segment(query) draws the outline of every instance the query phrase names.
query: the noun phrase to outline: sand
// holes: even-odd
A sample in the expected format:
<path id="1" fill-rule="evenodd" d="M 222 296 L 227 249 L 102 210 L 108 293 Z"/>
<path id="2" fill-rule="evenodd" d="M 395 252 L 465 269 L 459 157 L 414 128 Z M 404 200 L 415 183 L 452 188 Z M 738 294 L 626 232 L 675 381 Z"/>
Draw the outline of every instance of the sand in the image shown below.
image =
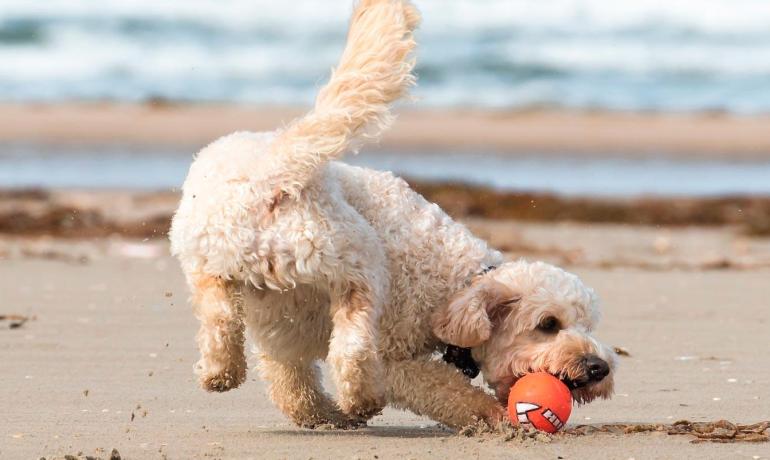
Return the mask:
<path id="1" fill-rule="evenodd" d="M 197 355 L 193 338 L 197 328 L 186 301 L 187 294 L 182 275 L 163 240 L 15 238 L 0 237 L 0 314 L 26 315 L 31 320 L 11 330 L 8 321 L 0 321 L 1 402 L 0 458 L 58 458 L 80 454 L 107 458 L 114 448 L 125 458 L 318 458 L 550 458 L 768 458 L 769 443 L 691 444 L 692 437 L 652 433 L 622 435 L 597 433 L 579 437 L 556 436 L 551 443 L 503 441 L 494 437 L 461 437 L 413 414 L 388 409 L 366 429 L 354 432 L 301 430 L 293 427 L 269 402 L 254 371 L 242 389 L 216 396 L 198 389 L 191 370 Z M 656 229 L 606 225 L 552 225 L 473 220 L 470 227 L 502 247 L 507 245 L 509 257 L 527 254 L 548 259 L 579 251 L 589 256 L 573 259 L 568 265 L 596 289 L 603 299 L 604 319 L 596 334 L 607 343 L 627 349 L 631 356 L 621 358 L 615 398 L 576 408 L 569 424 L 644 423 L 671 423 L 677 420 L 754 422 L 770 418 L 770 355 L 766 354 L 770 322 L 767 295 L 770 266 L 712 269 L 693 262 L 706 253 L 724 251 L 730 257 L 746 256 L 735 244 L 749 244 L 749 253 L 761 258 L 770 252 L 769 239 L 753 238 L 747 241 L 731 229 Z M 641 260 L 654 261 L 652 266 L 630 262 Z"/>
<path id="2" fill-rule="evenodd" d="M 360 458 L 364 459 L 481 458 L 573 459 L 770 458 L 770 443 L 692 444 L 693 436 L 671 436 L 663 432 L 628 434 L 594 433 L 583 436 L 556 435 L 550 443 L 505 441 L 493 436 L 463 437 L 414 414 L 388 409 L 360 432 L 312 431 L 295 428 L 270 404 L 254 371 L 242 389 L 212 396 L 198 388 L 191 369 L 197 357 L 194 336 L 196 329 L 182 275 L 163 237 L 178 194 L 74 191 L 33 191 L 0 195 L 0 459 L 63 458 L 67 455 L 108 458 L 114 448 L 128 459 Z M 751 202 L 663 201 L 659 203 L 589 203 L 539 197 L 549 212 L 518 209 L 512 197 L 490 197 L 473 190 L 424 187 L 426 193 L 463 219 L 474 231 L 513 258 L 524 256 L 558 263 L 580 274 L 603 299 L 604 319 L 596 335 L 607 343 L 629 350 L 630 356 L 621 358 L 615 398 L 576 408 L 568 426 L 636 423 L 669 425 L 677 420 L 752 422 L 770 419 L 770 357 L 766 340 L 770 333 L 770 250 L 765 197 Z M 766 117 L 548 112 L 493 113 L 402 110 L 396 128 L 382 141 L 385 149 L 481 149 L 520 153 L 592 155 L 665 155 L 680 158 L 770 159 L 770 120 Z M 268 130 L 302 112 L 298 109 L 171 105 L 158 103 L 144 106 L 88 105 L 0 106 L 0 142 L 172 145 L 193 149 L 235 129 Z M 509 204 L 482 208 L 473 204 L 477 200 Z M 633 225 L 643 209 L 647 226 Z M 571 222 L 560 222 L 568 209 Z"/>
<path id="3" fill-rule="evenodd" d="M 601 155 L 676 155 L 680 157 L 752 159 L 770 159 L 770 119 L 766 116 L 744 117 L 722 114 L 674 114 L 554 111 L 540 110 L 509 112 L 428 109 L 418 110 L 407 105 L 398 111 L 399 120 L 382 141 L 383 147 L 403 149 L 426 149 L 497 150 L 507 152 Z M 192 148 L 207 144 L 217 137 L 238 130 L 272 130 L 302 113 L 303 108 L 267 107 L 254 108 L 234 106 L 153 104 L 139 105 L 104 104 L 0 105 L 0 142 L 93 143 L 115 143 L 180 145 Z"/>
<path id="4" fill-rule="evenodd" d="M 570 197 L 547 193 L 534 193 L 511 191 L 497 191 L 483 187 L 455 184 L 435 184 L 409 180 L 411 186 L 430 201 L 436 203 L 454 218 L 490 219 L 499 221 L 544 222 L 555 228 L 565 222 L 644 225 L 648 228 L 685 228 L 689 226 L 728 227 L 745 236 L 770 236 L 770 197 L 759 196 L 701 197 Z M 61 190 L 28 189 L 24 190 L 0 190 L 0 233 L 25 236 L 42 235 L 76 238 L 102 237 L 117 234 L 138 238 L 160 238 L 169 230 L 171 217 L 178 205 L 181 194 L 177 191 Z M 499 242 L 501 247 L 522 248 L 521 240 Z M 666 252 L 666 241 L 661 241 L 659 251 Z M 736 249 L 745 248 L 749 252 L 747 246 L 741 242 Z"/>

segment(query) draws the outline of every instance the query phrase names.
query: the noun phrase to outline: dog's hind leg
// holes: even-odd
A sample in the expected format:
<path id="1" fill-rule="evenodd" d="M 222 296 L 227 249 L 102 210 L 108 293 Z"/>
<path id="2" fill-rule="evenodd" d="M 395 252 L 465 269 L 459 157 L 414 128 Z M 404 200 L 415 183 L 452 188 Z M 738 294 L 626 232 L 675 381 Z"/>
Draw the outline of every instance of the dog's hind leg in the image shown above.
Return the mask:
<path id="1" fill-rule="evenodd" d="M 258 350 L 258 368 L 261 378 L 267 382 L 269 397 L 283 413 L 299 426 L 311 428 L 328 423 L 339 428 L 353 428 L 357 424 L 344 415 L 323 389 L 317 362 L 327 356 L 331 322 L 328 315 L 329 299 L 327 293 L 306 285 L 299 285 L 295 289 L 282 292 L 269 290 L 245 289 L 243 298 L 245 322 Z"/>
<path id="2" fill-rule="evenodd" d="M 353 428 L 358 425 L 339 411 L 334 403 L 322 389 L 319 366 L 312 360 L 298 359 L 291 361 L 271 356 L 266 353 L 260 353 L 258 369 L 262 378 L 268 382 L 268 391 L 270 399 L 295 423 L 301 427 L 312 428 L 325 424 L 330 424 L 338 428 Z"/>
<path id="3" fill-rule="evenodd" d="M 482 420 L 493 426 L 504 419 L 505 411 L 502 405 L 493 397 L 471 383 L 458 369 L 443 362 L 426 359 L 422 360 L 384 361 L 387 385 L 387 395 L 389 402 L 397 407 L 410 410 L 419 415 L 424 415 L 451 427 L 460 428 Z"/>
<path id="4" fill-rule="evenodd" d="M 223 392 L 237 387 L 245 380 L 247 367 L 244 351 L 244 325 L 239 297 L 231 283 L 219 277 L 209 276 L 192 277 L 193 301 L 196 316 L 200 322 L 200 328 L 197 337 L 201 357 L 195 368 L 203 388 L 209 391 Z"/>

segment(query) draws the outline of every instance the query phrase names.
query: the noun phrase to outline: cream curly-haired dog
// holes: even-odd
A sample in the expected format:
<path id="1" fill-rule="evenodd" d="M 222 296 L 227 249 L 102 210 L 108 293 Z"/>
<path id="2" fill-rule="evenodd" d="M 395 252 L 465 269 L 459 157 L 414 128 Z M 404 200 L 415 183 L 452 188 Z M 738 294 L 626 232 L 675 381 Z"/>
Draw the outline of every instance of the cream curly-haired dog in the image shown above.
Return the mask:
<path id="1" fill-rule="evenodd" d="M 413 85 L 413 34 L 420 16 L 408 0 L 360 0 L 354 12 L 344 53 L 328 84 L 320 90 L 314 110 L 282 129 L 269 133 L 237 133 L 221 138 L 201 151 L 191 166 L 171 231 L 172 252 L 179 257 L 193 295 L 194 308 L 201 325 L 197 338 L 202 357 L 195 367 L 204 389 L 224 392 L 242 384 L 247 368 L 243 342 L 247 329 L 257 346 L 260 372 L 269 385 L 270 398 L 297 424 L 310 427 L 326 423 L 352 427 L 379 412 L 386 403 L 422 414 L 451 426 L 461 426 L 480 418 L 495 421 L 504 417 L 503 401 L 511 384 L 524 373 L 543 369 L 568 381 L 578 402 L 612 394 L 613 353 L 589 335 L 597 319 L 596 297 L 577 277 L 544 263 L 503 262 L 501 255 L 391 174 L 332 162 L 364 141 L 375 139 L 392 121 L 388 106 Z M 497 399 L 471 384 L 469 378 L 452 364 L 433 358 L 445 349 L 461 354 L 446 359 L 468 367 L 478 363 L 488 384 L 497 392 Z M 316 361 L 328 361 L 339 393 L 335 403 L 323 392 Z"/>

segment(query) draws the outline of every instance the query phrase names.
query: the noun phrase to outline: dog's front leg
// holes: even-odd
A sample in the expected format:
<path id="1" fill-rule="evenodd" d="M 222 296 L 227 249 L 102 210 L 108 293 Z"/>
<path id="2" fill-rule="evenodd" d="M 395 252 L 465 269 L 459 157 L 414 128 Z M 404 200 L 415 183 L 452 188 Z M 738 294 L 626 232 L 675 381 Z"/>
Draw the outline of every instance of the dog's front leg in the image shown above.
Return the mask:
<path id="1" fill-rule="evenodd" d="M 381 411 L 385 403 L 381 364 L 377 354 L 377 324 L 381 307 L 380 302 L 374 292 L 370 287 L 352 285 L 348 290 L 332 298 L 332 313 L 333 329 L 327 358 L 338 390 L 338 404 L 341 410 L 350 417 L 367 420 Z"/>
<path id="2" fill-rule="evenodd" d="M 410 410 L 419 415 L 424 415 L 451 427 L 460 428 L 482 420 L 494 426 L 505 418 L 505 409 L 496 399 L 471 383 L 458 369 L 443 362 L 424 359 L 420 360 L 385 361 L 388 400 L 398 407 Z"/>
<path id="3" fill-rule="evenodd" d="M 208 391 L 224 392 L 237 387 L 245 380 L 247 365 L 244 350 L 244 326 L 241 309 L 231 286 L 222 277 L 202 276 L 193 279 L 193 300 L 196 316 L 200 322 L 200 328 L 197 337 L 201 358 L 196 365 L 195 370 L 199 377 L 201 386 Z"/>

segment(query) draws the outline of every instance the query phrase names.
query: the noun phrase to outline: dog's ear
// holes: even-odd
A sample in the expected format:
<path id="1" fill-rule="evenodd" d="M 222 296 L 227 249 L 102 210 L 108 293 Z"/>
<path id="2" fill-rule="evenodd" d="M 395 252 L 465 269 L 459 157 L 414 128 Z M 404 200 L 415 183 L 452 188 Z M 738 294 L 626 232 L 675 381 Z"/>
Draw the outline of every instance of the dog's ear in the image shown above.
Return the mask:
<path id="1" fill-rule="evenodd" d="M 450 300 L 448 304 L 435 312 L 432 318 L 432 328 L 435 335 L 444 342 L 450 344 L 462 347 L 475 347 L 489 339 L 496 318 L 500 317 L 510 306 L 514 302 L 516 297 L 510 288 L 496 281 L 490 276 L 482 276 L 474 280 L 471 285 L 455 294 Z"/>

